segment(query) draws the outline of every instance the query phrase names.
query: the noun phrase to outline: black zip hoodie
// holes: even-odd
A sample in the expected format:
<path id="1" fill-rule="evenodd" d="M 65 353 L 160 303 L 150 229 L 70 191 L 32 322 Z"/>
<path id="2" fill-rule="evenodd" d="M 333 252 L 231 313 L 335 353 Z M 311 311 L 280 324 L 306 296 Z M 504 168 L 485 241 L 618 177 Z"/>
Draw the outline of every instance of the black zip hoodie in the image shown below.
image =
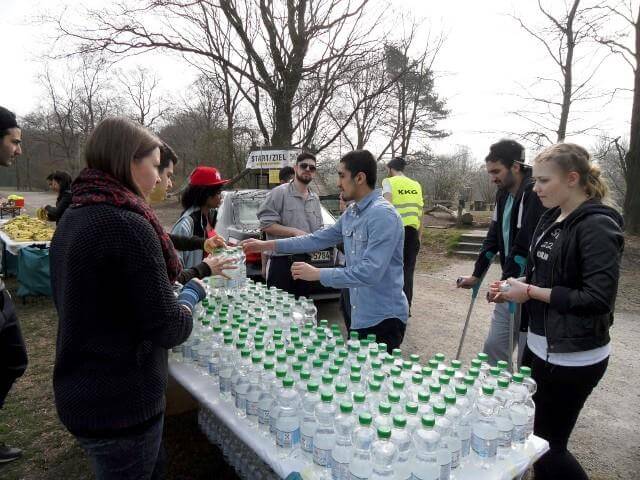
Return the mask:
<path id="1" fill-rule="evenodd" d="M 542 216 L 533 236 L 526 272 L 527 283 L 551 289 L 551 303 L 536 311 L 544 311 L 543 323 L 549 353 L 563 353 L 589 350 L 606 345 L 610 341 L 609 328 L 612 324 L 619 277 L 620 263 L 624 245 L 622 216 L 615 210 L 596 200 L 587 200 L 564 220 L 562 232 L 551 252 L 549 274 L 543 278 L 537 278 L 535 266 L 535 253 L 539 241 L 544 235 L 547 229 L 551 228 L 560 214 L 558 207 L 549 210 Z M 531 300 L 523 305 L 523 319 L 539 322 L 539 318 L 529 318 L 531 308 L 526 307 L 536 300 Z"/>
<path id="2" fill-rule="evenodd" d="M 533 188 L 535 181 L 528 175 L 523 181 L 514 199 L 511 215 L 510 228 L 510 252 L 504 252 L 504 242 L 502 224 L 505 204 L 510 192 L 499 190 L 496 195 L 496 207 L 490 227 L 475 264 L 473 275 L 478 278 L 482 278 L 490 266 L 494 256 L 498 254 L 502 269 L 502 279 L 522 276 L 522 269 L 518 262 L 526 260 L 534 229 L 545 210 Z"/>

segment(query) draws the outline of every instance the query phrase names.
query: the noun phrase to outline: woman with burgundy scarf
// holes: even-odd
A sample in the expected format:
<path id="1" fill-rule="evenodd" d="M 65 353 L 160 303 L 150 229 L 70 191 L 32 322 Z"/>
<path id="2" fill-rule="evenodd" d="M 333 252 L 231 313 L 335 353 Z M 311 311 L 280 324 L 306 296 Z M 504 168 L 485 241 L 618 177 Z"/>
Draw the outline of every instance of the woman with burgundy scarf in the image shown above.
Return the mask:
<path id="1" fill-rule="evenodd" d="M 50 255 L 53 298 L 59 315 L 59 322 L 53 382 L 56 408 L 62 423 L 75 436 L 90 458 L 97 479 L 154 479 L 163 477 L 162 435 L 167 377 L 167 350 L 183 342 L 191 332 L 193 307 L 206 295 L 202 285 L 196 280 L 188 281 L 176 299 L 172 286 L 181 271 L 181 265 L 170 240 L 146 200 L 159 179 L 158 174 L 161 141 L 140 125 L 123 118 L 108 118 L 98 125 L 88 139 L 85 150 L 86 167 L 72 184 L 73 202 L 62 218 L 51 244 Z"/>

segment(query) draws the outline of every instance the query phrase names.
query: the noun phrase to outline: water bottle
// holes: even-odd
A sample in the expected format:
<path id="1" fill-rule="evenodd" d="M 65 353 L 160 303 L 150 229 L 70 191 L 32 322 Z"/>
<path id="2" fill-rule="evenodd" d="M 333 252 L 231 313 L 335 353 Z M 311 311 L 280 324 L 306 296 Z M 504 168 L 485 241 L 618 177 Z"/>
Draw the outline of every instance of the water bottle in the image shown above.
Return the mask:
<path id="1" fill-rule="evenodd" d="M 408 387 L 408 394 L 407 392 L 408 401 L 414 402 L 418 403 L 418 393 L 424 389 L 423 383 L 424 377 L 420 374 L 414 373 L 411 377 L 411 382 Z"/>
<path id="2" fill-rule="evenodd" d="M 368 389 L 368 403 L 370 408 L 370 412 L 377 412 L 379 404 L 383 401 L 383 398 L 381 392 L 382 387 L 380 382 L 374 380 L 369 382 Z"/>
<path id="3" fill-rule="evenodd" d="M 532 378 L 531 373 L 531 368 L 527 366 L 521 366 L 519 373 L 523 375 L 524 379 L 523 380 L 523 384 L 528 387 L 529 392 L 529 396 L 533 396 L 537 390 L 537 385 L 536 381 Z"/>
<path id="4" fill-rule="evenodd" d="M 297 392 L 294 387 L 294 382 L 292 378 L 284 378 L 283 385 L 278 400 L 278 413 L 275 426 L 276 432 L 276 444 L 280 458 L 287 458 L 292 452 L 300 447 L 300 431 L 299 412 L 298 412 L 300 400 Z"/>
<path id="5" fill-rule="evenodd" d="M 397 394 L 399 398 L 399 410 L 396 414 L 403 414 L 404 406 L 407 401 L 407 395 L 405 392 L 405 381 L 402 379 L 394 379 L 392 383 L 392 392 Z"/>
<path id="6" fill-rule="evenodd" d="M 420 423 L 420 418 L 418 414 L 418 404 L 414 402 L 407 402 L 405 405 L 405 410 L 404 415 L 407 421 L 406 429 L 409 435 L 413 435 L 413 432 L 419 427 Z"/>
<path id="7" fill-rule="evenodd" d="M 310 381 L 307 385 L 307 390 L 302 398 L 302 410 L 301 433 L 301 446 L 303 453 L 307 458 L 311 459 L 313 454 L 313 438 L 316 432 L 317 424 L 315 414 L 315 407 L 320 402 L 319 387 L 318 383 L 314 381 Z"/>
<path id="8" fill-rule="evenodd" d="M 451 469 L 454 470 L 458 468 L 460 464 L 461 450 L 462 447 L 458 427 L 461 417 L 461 412 L 457 405 L 457 399 L 455 395 L 447 394 L 445 397 L 446 412 L 445 416 L 451 423 L 451 429 L 448 437 L 444 438 L 451 453 Z"/>
<path id="9" fill-rule="evenodd" d="M 335 419 L 335 425 L 336 439 L 335 444 L 331 452 L 331 471 L 333 480 L 350 480 L 349 469 L 349 465 L 352 455 L 352 437 L 356 424 L 356 418 L 353 412 L 353 405 L 347 401 L 340 404 L 340 412 Z"/>
<path id="10" fill-rule="evenodd" d="M 398 456 L 398 450 L 395 444 L 391 442 L 392 429 L 387 426 L 381 426 L 377 428 L 377 439 L 373 444 L 371 448 L 371 458 L 373 469 L 370 479 L 375 480 L 392 479 L 394 476 L 394 466 Z"/>
<path id="11" fill-rule="evenodd" d="M 513 402 L 513 394 L 508 390 L 509 384 L 509 380 L 504 377 L 498 378 L 498 389 L 495 391 L 494 396 L 500 405 L 498 412 L 495 418 L 496 426 L 498 430 L 497 459 L 503 459 L 507 457 L 511 450 L 514 425 L 510 413 L 510 407 Z"/>
<path id="12" fill-rule="evenodd" d="M 349 465 L 350 480 L 365 480 L 369 479 L 372 473 L 371 454 L 371 447 L 374 441 L 376 435 L 372 425 L 372 416 L 368 413 L 363 413 L 359 415 L 359 423 L 352 436 L 353 449 L 351 459 Z"/>
<path id="13" fill-rule="evenodd" d="M 276 378 L 274 370 L 274 363 L 270 360 L 264 361 L 264 369 L 261 376 L 261 383 L 262 387 L 258 403 L 258 418 L 260 430 L 263 436 L 268 436 L 270 433 L 270 415 L 272 406 L 275 401 L 276 382 Z"/>
<path id="14" fill-rule="evenodd" d="M 467 395 L 467 389 L 465 385 L 456 385 L 456 406 L 460 412 L 460 416 L 456 428 L 461 447 L 460 452 L 460 459 L 461 463 L 464 463 L 469 455 L 470 451 L 470 445 L 471 431 L 473 420 L 473 412 L 472 405 Z"/>
<path id="15" fill-rule="evenodd" d="M 472 428 L 471 445 L 476 458 L 476 462 L 480 468 L 487 469 L 491 467 L 495 461 L 497 453 L 497 442 L 498 432 L 495 422 L 495 417 L 499 408 L 499 402 L 493 397 L 494 391 L 493 387 L 485 384 L 482 388 L 482 394 L 477 398 L 475 406 L 475 416 Z"/>
<path id="16" fill-rule="evenodd" d="M 356 416 L 362 413 L 370 411 L 370 408 L 367 402 L 367 397 L 365 393 L 361 392 L 357 392 L 353 394 L 353 412 Z"/>
<path id="17" fill-rule="evenodd" d="M 430 401 L 430 393 L 425 390 L 418 392 L 418 414 L 421 418 L 424 415 L 430 415 L 432 412 L 432 407 Z"/>
<path id="18" fill-rule="evenodd" d="M 378 413 L 374 420 L 374 427 L 376 430 L 380 427 L 387 427 L 390 429 L 392 425 L 392 418 L 391 414 L 392 406 L 387 402 L 380 402 L 378 406 Z"/>
<path id="19" fill-rule="evenodd" d="M 527 439 L 527 432 L 528 410 L 525 404 L 521 403 L 512 403 L 509 408 L 509 415 L 513 424 L 512 441 L 512 445 L 514 449 L 518 450 L 523 448 Z"/>
<path id="20" fill-rule="evenodd" d="M 429 384 L 430 403 L 432 406 L 437 405 L 444 405 L 444 398 L 441 392 L 441 384 Z"/>
<path id="21" fill-rule="evenodd" d="M 443 405 L 433 405 L 433 412 L 435 419 L 435 429 L 440 434 L 441 440 L 437 453 L 437 460 L 440 470 L 440 480 L 449 480 L 451 472 L 452 462 L 452 450 L 448 440 L 451 436 L 453 426 L 450 420 L 446 416 L 446 407 Z"/>
<path id="22" fill-rule="evenodd" d="M 287 373 L 286 369 L 276 369 L 276 384 L 273 392 L 274 396 L 274 403 L 272 404 L 269 416 L 269 430 L 275 441 L 277 441 L 276 430 L 276 424 L 280 411 L 279 399 L 280 399 L 281 392 L 283 389 L 283 383 Z"/>
<path id="23" fill-rule="evenodd" d="M 236 415 L 242 417 L 246 417 L 246 405 L 247 395 L 249 388 L 249 374 L 251 369 L 250 350 L 245 348 L 241 352 L 241 362 L 236 366 L 235 379 L 232 378 L 234 395 L 235 399 Z"/>
<path id="24" fill-rule="evenodd" d="M 509 386 L 514 394 L 514 402 L 523 403 L 527 410 L 527 417 L 526 440 L 534 433 L 533 432 L 535 413 L 535 404 L 530 394 L 529 396 L 529 389 L 524 384 L 524 378 L 522 374 L 518 373 L 512 376 L 513 383 Z"/>
<path id="25" fill-rule="evenodd" d="M 331 452 L 336 440 L 336 435 L 334 425 L 334 421 L 336 414 L 336 407 L 333 401 L 333 393 L 324 391 L 321 395 L 321 401 L 315 406 L 315 413 L 317 425 L 316 431 L 313 437 L 313 461 L 320 478 L 330 478 L 331 474 L 331 463 L 330 465 Z"/>
<path id="26" fill-rule="evenodd" d="M 391 441 L 395 444 L 398 451 L 398 456 L 394 468 L 396 474 L 395 478 L 399 480 L 408 480 L 411 476 L 412 439 L 407 429 L 407 419 L 401 415 L 397 415 L 393 417 L 393 425 L 391 437 Z"/>
<path id="27" fill-rule="evenodd" d="M 232 387 L 231 378 L 235 367 L 234 360 L 233 337 L 225 337 L 224 342 L 224 346 L 221 352 L 219 375 L 220 398 L 223 400 L 229 400 L 231 396 Z"/>
<path id="28" fill-rule="evenodd" d="M 249 386 L 246 395 L 246 406 L 245 411 L 247 419 L 250 425 L 255 428 L 258 427 L 259 407 L 259 402 L 262 391 L 261 376 L 262 378 L 262 356 L 256 353 L 252 357 L 252 367 L 249 373 Z"/>
<path id="29" fill-rule="evenodd" d="M 415 430 L 412 437 L 415 448 L 415 460 L 412 466 L 412 480 L 439 480 L 440 476 L 440 467 L 437 460 L 437 454 L 441 439 L 440 435 L 435 429 L 435 418 L 431 415 L 423 415 L 421 419 L 421 426 Z"/>

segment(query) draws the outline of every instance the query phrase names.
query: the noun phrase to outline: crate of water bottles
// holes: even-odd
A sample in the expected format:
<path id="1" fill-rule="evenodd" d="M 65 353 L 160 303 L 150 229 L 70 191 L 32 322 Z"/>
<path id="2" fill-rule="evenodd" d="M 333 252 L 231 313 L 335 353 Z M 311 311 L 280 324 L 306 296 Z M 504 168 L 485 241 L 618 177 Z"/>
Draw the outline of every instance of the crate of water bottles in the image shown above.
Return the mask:
<path id="1" fill-rule="evenodd" d="M 201 401 L 200 426 L 213 443 L 219 444 L 227 460 L 243 478 L 269 478 L 297 471 L 305 478 L 360 479 L 445 479 L 515 478 L 548 448 L 545 441 L 532 435 L 535 406 L 532 399 L 536 386 L 526 366 L 512 376 L 505 361 L 491 368 L 482 352 L 468 366 L 437 353 L 424 364 L 416 353 L 405 357 L 399 348 L 389 355 L 385 344 L 378 344 L 373 336 L 360 340 L 354 332 L 345 343 L 338 326 L 323 320 L 316 324 L 316 310 L 311 300 L 295 299 L 287 293 L 245 279 L 230 286 L 216 279 L 208 279 L 207 297 L 197 308 L 192 336 L 181 346 L 172 350 L 171 374 Z"/>

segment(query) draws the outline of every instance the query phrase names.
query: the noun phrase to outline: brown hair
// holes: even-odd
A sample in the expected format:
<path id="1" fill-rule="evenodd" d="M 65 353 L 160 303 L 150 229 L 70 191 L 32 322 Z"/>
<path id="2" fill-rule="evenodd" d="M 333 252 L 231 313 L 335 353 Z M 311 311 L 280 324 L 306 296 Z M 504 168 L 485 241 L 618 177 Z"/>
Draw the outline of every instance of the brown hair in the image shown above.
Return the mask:
<path id="1" fill-rule="evenodd" d="M 543 150 L 535 159 L 536 163 L 551 161 L 560 168 L 563 172 L 568 173 L 573 171 L 579 174 L 579 181 L 588 197 L 603 201 L 608 193 L 608 188 L 605 181 L 601 176 L 601 172 L 599 167 L 591 162 L 591 158 L 587 150 L 577 144 L 569 143 L 557 143 Z"/>
<path id="2" fill-rule="evenodd" d="M 87 167 L 100 170 L 112 176 L 137 195 L 142 196 L 131 175 L 131 162 L 137 162 L 149 154 L 156 148 L 160 148 L 163 144 L 157 137 L 144 127 L 128 119 L 119 117 L 109 117 L 100 122 L 90 134 L 85 147 L 85 156 Z"/>

